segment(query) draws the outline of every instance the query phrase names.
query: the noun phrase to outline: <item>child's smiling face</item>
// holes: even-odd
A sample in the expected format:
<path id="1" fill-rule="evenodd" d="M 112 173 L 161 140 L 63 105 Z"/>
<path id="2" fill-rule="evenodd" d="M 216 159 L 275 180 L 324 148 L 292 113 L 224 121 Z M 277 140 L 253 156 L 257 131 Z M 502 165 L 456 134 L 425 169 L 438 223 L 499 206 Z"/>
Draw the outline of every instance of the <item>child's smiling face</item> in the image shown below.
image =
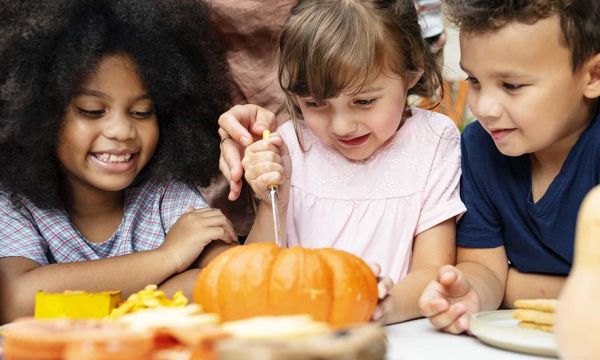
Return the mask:
<path id="1" fill-rule="evenodd" d="M 571 62 L 571 51 L 562 45 L 559 16 L 552 16 L 530 25 L 513 22 L 496 31 L 481 33 L 461 33 L 461 65 L 468 75 L 469 87 L 468 104 L 473 113 L 493 139 L 500 152 L 509 156 L 565 149 L 570 150 L 589 122 L 593 109 L 588 87 L 589 61 L 573 73 Z"/>
<path id="2" fill-rule="evenodd" d="M 369 157 L 395 134 L 400 125 L 405 107 L 408 88 L 405 80 L 401 78 L 393 78 L 381 73 L 374 81 L 365 85 L 358 94 L 341 94 L 337 97 L 318 101 L 312 98 L 297 97 L 298 103 L 304 120 L 313 133 L 323 142 L 333 147 L 350 160 L 363 160 Z"/>
<path id="3" fill-rule="evenodd" d="M 67 182 L 72 188 L 85 188 L 110 192 L 122 190 L 131 184 L 135 178 L 151 159 L 156 148 L 159 134 L 158 125 L 153 103 L 138 74 L 133 60 L 127 55 L 117 54 L 103 57 L 95 70 L 82 85 L 79 93 L 73 98 L 66 111 L 58 140 L 57 155 Z"/>

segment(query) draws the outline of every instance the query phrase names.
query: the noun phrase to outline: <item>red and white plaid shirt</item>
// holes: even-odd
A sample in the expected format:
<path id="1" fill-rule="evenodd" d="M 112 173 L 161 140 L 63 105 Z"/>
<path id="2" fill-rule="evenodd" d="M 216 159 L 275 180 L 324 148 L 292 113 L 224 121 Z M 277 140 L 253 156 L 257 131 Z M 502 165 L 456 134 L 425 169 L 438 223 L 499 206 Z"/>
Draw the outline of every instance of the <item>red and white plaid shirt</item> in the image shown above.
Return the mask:
<path id="1" fill-rule="evenodd" d="M 209 207 L 198 191 L 181 182 L 169 182 L 147 181 L 135 187 L 125 190 L 124 216 L 116 231 L 111 238 L 102 243 L 92 243 L 87 241 L 72 223 L 67 213 L 62 209 L 40 209 L 28 201 L 23 201 L 21 207 L 17 207 L 10 201 L 7 193 L 0 191 L 0 258 L 17 256 L 30 259 L 42 265 L 53 263 L 62 263 L 98 259 L 129 254 L 135 252 L 155 249 L 162 244 L 170 228 L 189 207 L 200 208 Z"/>

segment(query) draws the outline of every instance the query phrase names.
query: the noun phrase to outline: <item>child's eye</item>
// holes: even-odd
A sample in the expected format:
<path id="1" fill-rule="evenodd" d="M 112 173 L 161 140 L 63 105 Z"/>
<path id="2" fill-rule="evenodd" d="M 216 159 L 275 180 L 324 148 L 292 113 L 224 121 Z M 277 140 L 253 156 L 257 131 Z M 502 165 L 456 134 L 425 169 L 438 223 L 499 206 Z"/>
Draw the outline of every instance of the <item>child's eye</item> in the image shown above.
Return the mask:
<path id="1" fill-rule="evenodd" d="M 131 112 L 131 115 L 136 118 L 141 119 L 143 119 L 151 117 L 154 113 L 155 112 L 151 110 L 145 112 L 135 111 Z"/>
<path id="2" fill-rule="evenodd" d="M 77 107 L 78 108 L 76 108 L 79 113 L 87 117 L 92 118 L 99 118 L 103 116 L 106 112 L 104 109 L 96 110 L 85 109 Z"/>
<path id="3" fill-rule="evenodd" d="M 524 86 L 525 85 L 520 84 L 504 83 L 501 85 L 506 89 L 510 91 L 514 91 L 518 90 Z"/>
<path id="4" fill-rule="evenodd" d="M 468 83 L 472 85 L 477 85 L 479 83 L 477 79 L 475 77 L 469 76 L 464 80 Z"/>
<path id="5" fill-rule="evenodd" d="M 378 100 L 376 99 L 359 99 L 355 100 L 355 103 L 361 106 L 368 106 L 373 104 Z"/>
<path id="6" fill-rule="evenodd" d="M 306 100 L 304 101 L 307 107 L 312 108 L 316 108 L 321 107 L 325 105 L 325 102 L 323 101 L 318 100 L 310 101 Z"/>

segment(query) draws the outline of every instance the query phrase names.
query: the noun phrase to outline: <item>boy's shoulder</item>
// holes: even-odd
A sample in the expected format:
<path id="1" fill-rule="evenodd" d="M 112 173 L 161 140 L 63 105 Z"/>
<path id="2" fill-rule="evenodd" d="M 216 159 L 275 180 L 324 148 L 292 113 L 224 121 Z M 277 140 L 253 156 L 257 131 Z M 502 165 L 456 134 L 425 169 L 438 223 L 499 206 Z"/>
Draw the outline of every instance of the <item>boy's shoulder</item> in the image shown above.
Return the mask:
<path id="1" fill-rule="evenodd" d="M 492 138 L 486 131 L 478 121 L 474 121 L 465 127 L 461 135 L 461 149 L 462 167 L 463 175 L 467 175 L 479 178 L 485 183 L 492 184 L 502 183 L 514 174 L 519 173 L 528 169 L 528 155 L 513 157 L 502 154 L 497 148 Z"/>
<path id="2" fill-rule="evenodd" d="M 462 155 L 471 161 L 476 162 L 479 160 L 485 164 L 486 163 L 492 164 L 499 161 L 505 162 L 505 161 L 509 162 L 520 157 L 510 157 L 502 154 L 497 148 L 492 138 L 478 121 L 476 120 L 465 127 L 461 135 L 461 145 Z"/>
<path id="3" fill-rule="evenodd" d="M 592 118 L 590 123 L 587 128 L 581 136 L 585 140 L 592 144 L 595 148 L 600 149 L 600 101 L 599 99 L 596 112 Z"/>
<path id="4" fill-rule="evenodd" d="M 489 146 L 494 146 L 491 136 L 487 133 L 479 122 L 480 121 L 475 120 L 466 126 L 463 131 L 462 135 L 462 139 L 463 143 L 467 146 L 482 146 L 480 145 Z"/>

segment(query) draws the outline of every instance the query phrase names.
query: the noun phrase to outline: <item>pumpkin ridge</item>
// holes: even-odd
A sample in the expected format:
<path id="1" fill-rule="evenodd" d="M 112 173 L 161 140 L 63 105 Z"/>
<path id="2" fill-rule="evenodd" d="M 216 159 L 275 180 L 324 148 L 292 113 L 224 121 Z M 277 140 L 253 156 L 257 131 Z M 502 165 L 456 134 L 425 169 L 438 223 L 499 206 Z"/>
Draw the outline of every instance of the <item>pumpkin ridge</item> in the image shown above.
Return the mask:
<path id="1" fill-rule="evenodd" d="M 204 311 L 221 313 L 221 307 L 219 303 L 219 295 L 218 286 L 211 286 L 210 278 L 217 275 L 215 283 L 218 284 L 218 283 L 223 266 L 227 260 L 232 258 L 237 253 L 241 251 L 240 247 L 235 247 L 220 254 L 203 269 L 200 272 L 197 283 L 194 289 L 193 300 L 203 307 Z"/>
<path id="2" fill-rule="evenodd" d="M 274 270 L 275 266 L 278 262 L 282 249 L 278 247 L 278 250 L 274 258 L 274 259 L 270 265 L 270 268 L 267 270 L 269 274 L 269 280 L 267 283 L 267 302 L 269 309 L 273 309 L 275 304 L 272 303 L 272 296 L 271 291 L 274 274 Z"/>
<path id="3" fill-rule="evenodd" d="M 217 283 L 217 293 L 216 306 L 220 315 L 223 311 L 224 307 L 225 306 L 221 303 L 225 300 L 222 300 L 222 295 L 221 297 L 222 291 L 220 291 L 222 285 L 220 284 L 225 281 L 223 280 L 222 280 L 224 272 L 222 271 L 230 262 L 234 260 L 234 256 L 229 256 L 223 263 L 220 268 L 218 272 L 218 275 L 216 283 Z"/>
<path id="4" fill-rule="evenodd" d="M 364 301 L 369 303 L 372 305 L 368 308 L 365 308 L 365 316 L 371 317 L 377 305 L 378 299 L 377 282 L 373 273 L 370 267 L 360 258 L 351 254 L 352 261 L 354 262 L 356 267 L 356 271 L 359 273 L 358 277 L 360 277 L 362 281 L 361 289 L 370 288 L 374 288 L 376 289 L 374 293 L 370 294 L 366 292 L 362 294 L 365 298 Z"/>
<path id="5" fill-rule="evenodd" d="M 235 259 L 241 262 L 236 266 L 234 263 L 230 267 L 224 268 L 224 273 L 231 275 L 227 284 L 230 290 L 233 286 L 242 292 L 239 294 L 234 294 L 235 297 L 244 296 L 243 300 L 237 302 L 238 306 L 232 307 L 223 310 L 231 320 L 246 318 L 255 315 L 265 315 L 269 314 L 268 294 L 265 289 L 269 287 L 270 273 L 266 273 L 266 269 L 271 270 L 274 262 L 280 250 L 274 243 L 268 242 L 246 245 L 254 250 L 246 251 L 240 254 Z M 227 293 L 231 296 L 231 291 L 225 291 Z"/>
<path id="6" fill-rule="evenodd" d="M 329 263 L 322 254 L 322 252 L 316 251 L 315 252 L 321 260 L 325 267 L 329 268 L 329 278 L 330 276 L 329 282 L 330 286 L 329 291 L 331 295 L 331 300 L 328 305 L 327 314 L 327 322 L 331 322 L 334 303 L 335 299 L 334 297 L 336 285 L 335 281 L 334 274 L 335 269 L 332 268 Z"/>
<path id="7" fill-rule="evenodd" d="M 333 274 L 335 283 L 333 291 L 339 300 L 334 303 L 331 322 L 335 326 L 345 326 L 369 320 L 375 308 L 377 299 L 377 285 L 371 270 L 362 259 L 351 253 L 337 249 L 331 248 L 321 249 L 322 254 L 330 265 L 336 267 L 337 271 Z M 371 282 L 365 277 L 371 275 L 373 282 Z"/>
<path id="8" fill-rule="evenodd" d="M 273 261 L 269 270 L 269 277 L 267 298 L 268 304 L 269 309 L 271 309 L 273 315 L 279 315 L 276 310 L 279 304 L 275 301 L 276 297 L 274 293 L 275 289 L 275 286 L 273 286 L 277 274 L 276 269 L 278 267 L 282 257 L 282 251 L 285 250 L 280 248 L 275 257 Z"/>

